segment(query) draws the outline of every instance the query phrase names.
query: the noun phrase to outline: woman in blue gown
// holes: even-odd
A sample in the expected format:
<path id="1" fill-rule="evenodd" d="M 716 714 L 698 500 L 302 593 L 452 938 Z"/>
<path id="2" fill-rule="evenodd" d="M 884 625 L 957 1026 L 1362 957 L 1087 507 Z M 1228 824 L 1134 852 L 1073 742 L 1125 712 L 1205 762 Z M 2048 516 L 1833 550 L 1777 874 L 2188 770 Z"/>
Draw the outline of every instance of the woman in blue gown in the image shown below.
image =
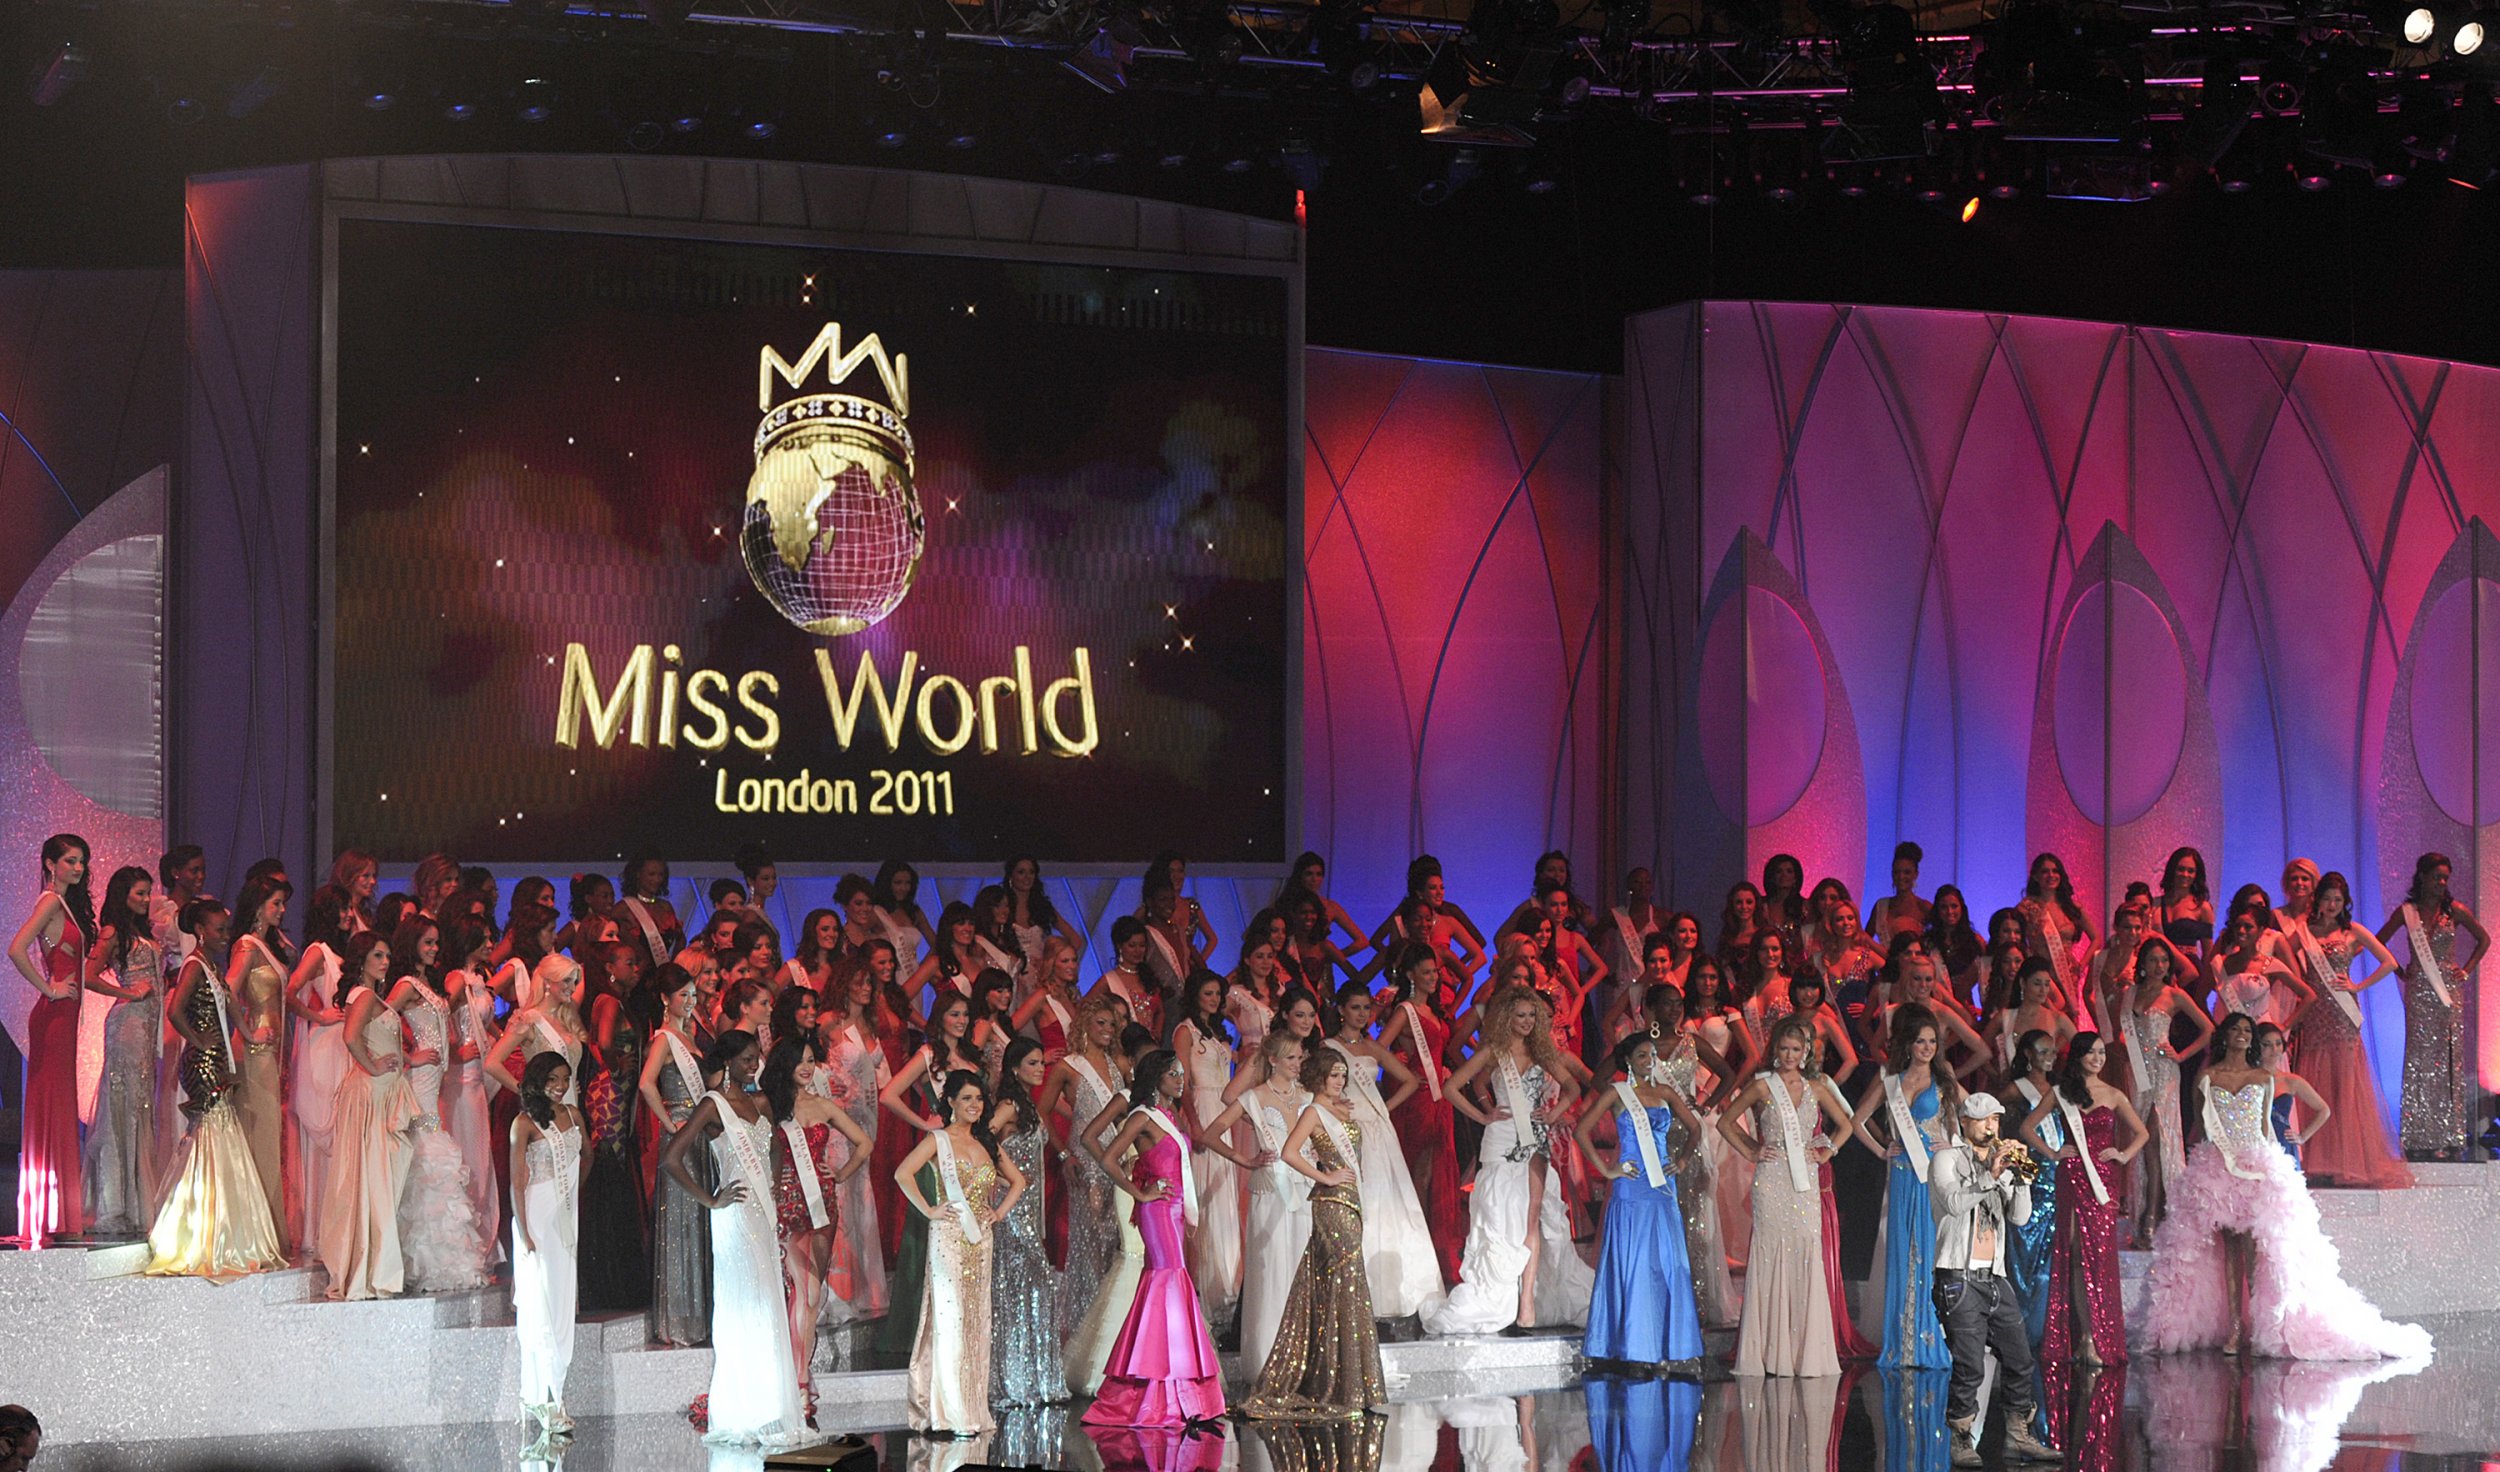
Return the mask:
<path id="1" fill-rule="evenodd" d="M 2024 1316 L 2027 1334 L 2036 1353 L 2046 1329 L 2051 1247 L 2055 1234 L 2058 1163 L 2054 1152 L 2064 1147 L 2066 1134 L 2062 1117 L 2054 1110 L 2043 1118 L 2036 1134 L 2051 1153 L 2037 1157 L 2038 1171 L 2031 1184 L 2032 1212 L 2029 1222 L 2011 1227 L 2006 1272 Z M 2028 1119 L 2051 1093 L 2059 1051 L 2053 1034 L 2037 1029 L 2025 1032 L 2015 1045 L 2016 1077 L 2001 1091 L 2009 1119 Z"/>
<path id="2" fill-rule="evenodd" d="M 1616 1139 L 1602 1245 L 1588 1312 L 1584 1352 L 1591 1360 L 1650 1365 L 1696 1360 L 1704 1349 L 1673 1160 L 1666 1148 L 1673 1126 L 1682 1121 L 1690 1139 L 1700 1139 L 1704 1128 L 1687 1099 L 1671 1085 L 1653 1080 L 1657 1042 L 1644 1032 L 1627 1036 L 1614 1050 L 1612 1108 L 1586 1109 L 1576 1132 L 1584 1158 L 1599 1161 L 1595 1135 L 1602 1120 L 1612 1118 Z"/>
<path id="3" fill-rule="evenodd" d="M 1940 1027 L 1932 1011 L 1911 1002 L 1893 1009 L 1884 1065 L 1860 1102 L 1854 1121 L 1856 1139 L 1888 1162 L 1886 1209 L 1881 1239 L 1884 1311 L 1880 1366 L 1922 1370 L 1950 1369 L 1950 1357 L 1934 1307 L 1931 1290 L 1936 1236 L 1926 1178 L 1929 1154 L 1955 1136 L 1961 1089 L 1939 1058 Z M 1879 1116 L 1884 1124 L 1882 1140 L 1868 1126 Z"/>

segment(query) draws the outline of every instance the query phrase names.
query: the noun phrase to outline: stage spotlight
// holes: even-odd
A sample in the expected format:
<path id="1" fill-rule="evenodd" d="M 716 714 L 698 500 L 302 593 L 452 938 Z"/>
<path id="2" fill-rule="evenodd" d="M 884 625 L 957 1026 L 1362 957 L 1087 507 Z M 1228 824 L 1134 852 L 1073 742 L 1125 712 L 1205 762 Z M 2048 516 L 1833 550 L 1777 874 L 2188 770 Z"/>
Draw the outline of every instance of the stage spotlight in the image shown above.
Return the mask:
<path id="1" fill-rule="evenodd" d="M 34 78 L 30 88 L 30 100 L 38 107 L 53 106 L 69 93 L 85 75 L 88 68 L 88 54 L 74 41 L 66 41 L 53 50 Z"/>
<path id="2" fill-rule="evenodd" d="M 1980 196 L 1974 195 L 1966 199 L 1959 212 L 1960 221 L 1965 224 L 1973 223 L 1980 211 L 1981 201 Z"/>
<path id="3" fill-rule="evenodd" d="M 2486 40 L 2488 27 L 2495 22 L 2492 13 L 2487 11 L 2477 13 L 2459 23 L 2450 38 L 2450 50 L 2460 57 L 2470 57 L 2480 52 Z"/>
<path id="4" fill-rule="evenodd" d="M 766 116 L 747 120 L 742 131 L 752 141 L 766 141 L 777 135 L 778 125 L 776 121 Z"/>
<path id="5" fill-rule="evenodd" d="M 455 98 L 444 105 L 443 114 L 444 120 L 456 123 L 465 123 L 474 120 L 480 110 L 475 102 L 462 98 Z"/>
<path id="6" fill-rule="evenodd" d="M 2405 12 L 2401 24 L 2400 33 L 2409 44 L 2422 45 L 2432 41 L 2437 31 L 2437 19 L 2433 11 L 2427 7 L 2417 6 Z"/>

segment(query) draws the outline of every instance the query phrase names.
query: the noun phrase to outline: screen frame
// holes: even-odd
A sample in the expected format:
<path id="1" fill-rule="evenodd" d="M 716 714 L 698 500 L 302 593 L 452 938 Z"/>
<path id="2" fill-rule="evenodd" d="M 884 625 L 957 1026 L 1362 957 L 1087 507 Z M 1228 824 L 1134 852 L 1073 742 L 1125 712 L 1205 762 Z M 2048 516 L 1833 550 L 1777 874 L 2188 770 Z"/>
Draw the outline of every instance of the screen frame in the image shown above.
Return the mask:
<path id="1" fill-rule="evenodd" d="M 1285 412 L 1283 458 L 1286 529 L 1283 724 L 1283 852 L 1271 862 L 1192 862 L 1192 870 L 1213 877 L 1258 878 L 1285 874 L 1304 847 L 1303 809 L 1304 473 L 1305 292 L 1299 233 L 1291 259 L 1261 260 L 1235 256 L 913 234 L 906 231 L 838 230 L 487 206 L 454 206 L 331 196 L 323 200 L 320 227 L 314 644 L 315 681 L 313 826 L 316 855 L 336 853 L 336 580 L 339 255 L 343 223 L 373 221 L 794 248 L 852 250 L 1034 263 L 1274 278 L 1284 289 Z M 776 858 L 776 867 L 798 876 L 832 875 L 878 863 L 886 854 Z M 1073 863 L 1039 855 L 1052 873 L 1077 878 L 1127 878 L 1143 869 L 1151 853 L 1126 861 Z M 533 862 L 557 872 L 604 871 L 615 858 L 551 853 Z M 729 855 L 656 853 L 680 873 L 704 872 L 728 864 Z M 913 867 L 933 878 L 991 873 L 996 863 L 922 862 Z M 1185 215 L 1217 213 L 1175 206 Z"/>

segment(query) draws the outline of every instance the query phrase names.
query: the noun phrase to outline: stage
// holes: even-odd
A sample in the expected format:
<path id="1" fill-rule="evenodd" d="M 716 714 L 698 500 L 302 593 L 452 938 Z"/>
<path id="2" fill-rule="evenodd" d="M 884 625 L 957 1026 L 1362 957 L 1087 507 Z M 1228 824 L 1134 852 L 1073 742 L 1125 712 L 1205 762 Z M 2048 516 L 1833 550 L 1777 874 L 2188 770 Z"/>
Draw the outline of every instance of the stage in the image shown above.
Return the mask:
<path id="1" fill-rule="evenodd" d="M 11 1366 L 10 1396 L 41 1411 L 51 1448 L 185 1441 L 212 1427 L 222 1436 L 376 1448 L 477 1436 L 511 1417 L 517 1350 L 507 1290 L 349 1303 L 324 1301 L 319 1271 L 301 1267 L 225 1284 L 137 1277 L 145 1248 L 135 1245 L 0 1253 L 0 1297 L 12 1310 L 0 1331 L 0 1364 Z M 2319 1191 L 2316 1196 L 2352 1283 L 2394 1317 L 2500 1315 L 2500 1274 L 2489 1268 L 2485 1230 L 2500 1214 L 2500 1172 L 2483 1166 L 2423 1166 L 2411 1192 Z M 708 1386 L 711 1352 L 646 1345 L 641 1314 L 585 1319 L 578 1327 L 567 1403 L 578 1419 L 685 1428 L 680 1411 Z M 1514 1395 L 1571 1385 L 1582 1370 L 1575 1336 L 1439 1339 L 1384 1345 L 1384 1360 L 1404 1399 Z M 902 1424 L 906 1383 L 900 1369 L 850 1369 L 857 1328 L 830 1330 L 820 1341 L 817 1383 L 825 1430 L 878 1431 Z M 232 1365 L 239 1353 L 251 1363 L 249 1375 L 168 1374 L 169 1367 Z M 2124 1255 L 2130 1309 L 2136 1307 L 2146 1256 Z M 2428 1400 L 2405 1414 L 2434 1416 Z"/>

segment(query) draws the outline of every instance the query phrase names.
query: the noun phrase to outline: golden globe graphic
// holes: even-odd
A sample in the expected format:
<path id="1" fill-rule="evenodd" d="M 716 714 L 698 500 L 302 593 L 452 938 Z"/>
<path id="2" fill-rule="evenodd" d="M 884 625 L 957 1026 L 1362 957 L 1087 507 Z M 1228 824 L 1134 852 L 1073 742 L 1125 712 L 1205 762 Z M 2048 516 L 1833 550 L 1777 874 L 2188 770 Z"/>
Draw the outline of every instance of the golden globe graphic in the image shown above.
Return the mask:
<path id="1" fill-rule="evenodd" d="M 845 349 L 841 323 L 828 323 L 794 364 L 766 345 L 759 361 L 759 422 L 754 441 L 756 465 L 748 486 L 740 526 L 740 550 L 755 587 L 788 621 L 811 634 L 846 635 L 867 629 L 890 615 L 910 591 L 925 547 L 925 516 L 915 488 L 913 448 L 909 430 L 908 358 L 888 353 L 874 332 Z M 870 369 L 883 402 L 845 389 Z M 810 390 L 810 379 L 821 371 L 820 389 Z"/>

